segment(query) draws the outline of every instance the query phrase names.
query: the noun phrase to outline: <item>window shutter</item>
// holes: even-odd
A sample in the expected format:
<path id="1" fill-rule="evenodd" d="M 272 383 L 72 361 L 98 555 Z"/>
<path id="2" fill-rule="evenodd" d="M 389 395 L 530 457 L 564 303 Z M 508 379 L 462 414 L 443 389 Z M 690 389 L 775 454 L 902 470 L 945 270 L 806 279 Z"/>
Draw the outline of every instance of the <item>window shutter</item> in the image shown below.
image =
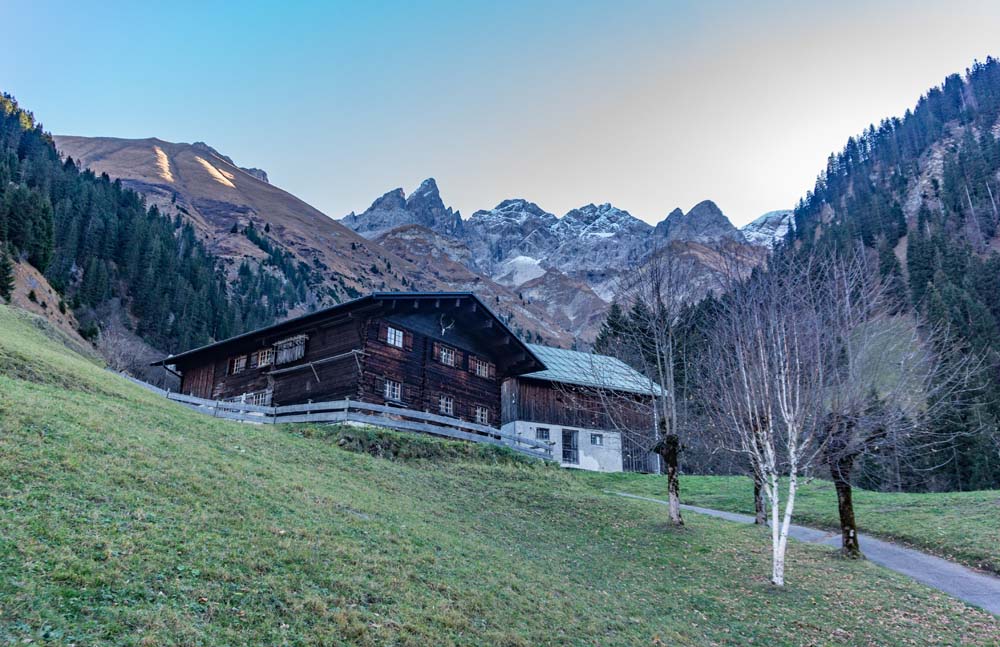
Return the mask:
<path id="1" fill-rule="evenodd" d="M 441 351 L 441 345 L 435 341 L 432 346 L 432 360 L 436 362 L 440 361 Z"/>
<path id="2" fill-rule="evenodd" d="M 413 335 L 410 331 L 403 330 L 403 349 L 410 352 L 413 348 Z"/>
<path id="3" fill-rule="evenodd" d="M 387 343 L 388 337 L 388 325 L 384 322 L 379 322 L 378 335 L 378 340 L 382 342 Z"/>

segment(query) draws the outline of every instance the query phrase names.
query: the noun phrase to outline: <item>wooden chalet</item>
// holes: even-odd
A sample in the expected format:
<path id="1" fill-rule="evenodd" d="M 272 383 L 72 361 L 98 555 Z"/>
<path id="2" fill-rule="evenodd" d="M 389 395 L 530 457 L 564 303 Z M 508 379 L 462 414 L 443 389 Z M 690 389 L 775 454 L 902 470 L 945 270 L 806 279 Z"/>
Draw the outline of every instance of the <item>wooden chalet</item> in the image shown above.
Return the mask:
<path id="1" fill-rule="evenodd" d="M 166 358 L 157 363 L 181 378 L 180 393 L 168 396 L 201 411 L 235 419 L 262 423 L 300 420 L 362 422 L 479 441 L 499 442 L 522 452 L 559 461 L 563 466 L 605 471 L 655 471 L 658 464 L 649 451 L 654 425 L 649 413 L 655 392 L 649 380 L 614 358 L 523 343 L 476 295 L 466 292 L 377 293 Z"/>
<path id="2" fill-rule="evenodd" d="M 157 363 L 180 375 L 182 394 L 210 400 L 237 402 L 268 407 L 314 402 L 351 400 L 435 414 L 494 428 L 500 427 L 500 385 L 504 380 L 546 368 L 528 347 L 472 293 L 377 293 L 169 357 Z"/>

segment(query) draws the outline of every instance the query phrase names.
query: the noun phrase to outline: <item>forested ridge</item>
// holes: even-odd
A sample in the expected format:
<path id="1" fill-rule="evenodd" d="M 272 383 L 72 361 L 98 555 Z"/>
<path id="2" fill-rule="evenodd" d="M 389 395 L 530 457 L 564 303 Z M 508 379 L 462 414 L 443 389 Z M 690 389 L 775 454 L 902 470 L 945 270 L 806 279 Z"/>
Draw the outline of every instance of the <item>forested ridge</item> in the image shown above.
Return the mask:
<path id="1" fill-rule="evenodd" d="M 880 271 L 896 285 L 901 306 L 921 315 L 928 325 L 947 330 L 966 350 L 983 358 L 985 424 L 995 429 L 1000 415 L 1000 252 L 1000 86 L 1000 62 L 990 57 L 984 62 L 977 62 L 962 75 L 952 75 L 921 98 L 915 108 L 900 118 L 887 119 L 849 140 L 842 152 L 830 156 L 826 169 L 795 210 L 794 246 L 802 252 L 813 248 L 844 250 L 859 240 L 878 253 Z M 952 458 L 939 476 L 958 490 L 1000 486 L 1000 470 L 995 449 L 979 433 L 957 436 Z M 981 419 L 968 421 L 970 427 L 984 423 Z"/>
<path id="2" fill-rule="evenodd" d="M 119 300 L 130 315 L 127 325 L 154 347 L 173 352 L 197 346 L 273 322 L 287 313 L 288 304 L 303 300 L 302 289 L 262 270 L 241 267 L 231 295 L 221 268 L 180 214 L 166 215 L 155 207 L 147 207 L 141 195 L 114 180 L 79 168 L 72 159 L 61 160 L 51 138 L 29 112 L 20 107 L 11 95 L 0 96 L 0 296 L 10 296 L 12 256 L 38 267 L 80 317 L 84 337 L 97 335 L 95 310 L 112 300 Z M 265 247 L 266 239 L 256 232 L 241 232 Z M 286 259 L 274 252 L 271 261 L 277 266 Z"/>
<path id="3" fill-rule="evenodd" d="M 888 119 L 849 140 L 842 152 L 830 156 L 827 167 L 794 211 L 796 227 L 771 259 L 771 273 L 796 264 L 793 259 L 851 257 L 862 243 L 885 284 L 892 310 L 919 323 L 926 332 L 980 367 L 967 394 L 935 422 L 890 447 L 878 442 L 859 453 L 858 485 L 875 489 L 964 490 L 1000 487 L 1000 454 L 996 436 L 1000 413 L 1000 65 L 996 59 L 974 64 L 964 76 L 953 75 L 921 98 L 916 107 L 901 118 Z M 678 423 L 683 436 L 682 468 L 699 473 L 747 470 L 745 463 L 718 448 L 717 440 L 706 433 L 705 391 L 715 376 L 697 368 L 715 342 L 715 323 L 731 306 L 731 295 L 725 291 L 683 308 L 664 342 L 674 348 L 673 387 L 681 414 Z M 653 339 L 647 325 L 649 304 L 625 300 L 612 306 L 595 343 L 597 351 L 616 354 L 623 341 Z M 928 442 L 928 437 L 947 438 L 949 442 Z M 940 402 L 932 404 L 938 412 L 946 411 Z M 904 465 L 897 460 L 900 453 L 908 455 Z"/>

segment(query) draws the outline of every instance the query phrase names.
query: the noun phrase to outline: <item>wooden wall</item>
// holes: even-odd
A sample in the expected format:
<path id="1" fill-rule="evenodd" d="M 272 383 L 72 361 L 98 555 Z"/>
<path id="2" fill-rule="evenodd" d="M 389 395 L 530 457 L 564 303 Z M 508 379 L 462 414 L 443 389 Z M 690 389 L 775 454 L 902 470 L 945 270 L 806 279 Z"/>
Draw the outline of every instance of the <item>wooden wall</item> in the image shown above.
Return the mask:
<path id="1" fill-rule="evenodd" d="M 212 398 L 214 382 L 214 365 L 208 364 L 184 372 L 181 383 L 181 392 L 192 396 L 204 398 Z"/>
<path id="2" fill-rule="evenodd" d="M 528 378 L 513 378 L 505 381 L 502 388 L 502 419 L 504 424 L 518 420 L 544 423 L 560 426 L 612 430 L 616 428 L 615 422 L 610 419 L 598 396 L 583 392 L 574 392 L 571 385 L 559 386 L 547 381 L 535 380 Z M 620 408 L 626 409 L 626 413 L 615 413 L 619 424 L 626 423 L 631 428 L 652 430 L 653 423 L 648 414 L 647 408 L 638 404 L 631 410 L 627 409 L 627 403 L 639 397 L 623 393 Z"/>
<path id="3" fill-rule="evenodd" d="M 439 312 L 409 313 L 404 317 L 355 317 L 286 332 L 268 339 L 250 340 L 239 349 L 215 356 L 209 364 L 184 367 L 183 393 L 221 400 L 272 388 L 272 405 L 281 405 L 350 398 L 384 405 L 384 383 L 387 378 L 401 383 L 403 405 L 410 409 L 439 413 L 439 395 L 448 394 L 454 399 L 454 417 L 474 422 L 476 405 L 490 409 L 490 425 L 500 425 L 500 378 L 496 375 L 494 351 L 482 347 L 457 326 L 440 333 Z M 261 368 L 248 368 L 236 374 L 228 375 L 230 359 L 238 354 L 248 354 L 293 334 L 308 334 L 304 357 L 293 362 Z M 390 324 L 404 331 L 404 347 L 400 349 L 386 343 L 386 331 Z M 471 357 L 481 357 L 495 366 L 489 378 L 473 373 Z M 456 366 L 447 366 L 439 361 L 442 343 L 456 350 Z M 333 361 L 323 361 L 340 355 L 345 355 Z M 345 353 L 363 351 L 357 355 Z"/>
<path id="4" fill-rule="evenodd" d="M 183 369 L 182 393 L 221 400 L 273 388 L 272 405 L 285 405 L 312 401 L 332 400 L 358 396 L 358 362 L 352 354 L 333 361 L 320 361 L 362 348 L 360 330 L 363 324 L 354 318 L 334 322 L 320 323 L 304 329 L 256 342 L 251 341 L 239 350 L 209 358 L 211 364 L 190 366 Z M 248 368 L 236 374 L 229 374 L 229 359 L 240 354 L 248 354 L 294 334 L 308 334 L 304 356 L 296 361 L 259 368 Z M 206 392 L 203 380 L 205 375 L 212 375 L 210 392 Z"/>
<path id="5" fill-rule="evenodd" d="M 360 392 L 361 400 L 384 405 L 384 385 L 386 378 L 402 383 L 402 399 L 408 409 L 439 413 L 439 397 L 443 394 L 450 395 L 454 401 L 454 416 L 467 421 L 475 421 L 475 406 L 486 406 L 490 411 L 490 425 L 499 427 L 500 403 L 500 390 L 499 381 L 495 374 L 488 378 L 479 376 L 472 372 L 470 358 L 477 355 L 491 362 L 496 360 L 481 349 L 458 345 L 469 342 L 458 335 L 446 336 L 445 340 L 408 328 L 395 321 L 372 319 L 368 324 L 365 344 L 364 369 Z M 404 332 L 404 347 L 400 349 L 386 343 L 386 330 L 390 323 Z M 449 366 L 439 362 L 439 350 L 442 343 L 456 350 L 456 366 Z M 433 330 L 433 322 L 424 330 Z"/>

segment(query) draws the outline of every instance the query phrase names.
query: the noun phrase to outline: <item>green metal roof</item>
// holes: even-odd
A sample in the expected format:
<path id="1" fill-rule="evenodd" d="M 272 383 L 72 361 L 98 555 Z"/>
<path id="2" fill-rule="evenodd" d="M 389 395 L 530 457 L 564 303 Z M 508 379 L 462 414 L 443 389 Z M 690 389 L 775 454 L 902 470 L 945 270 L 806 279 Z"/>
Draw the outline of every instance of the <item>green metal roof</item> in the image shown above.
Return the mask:
<path id="1" fill-rule="evenodd" d="M 520 377 L 537 379 L 582 386 L 647 395 L 656 395 L 660 393 L 659 385 L 616 358 L 608 356 L 569 350 L 534 344 L 526 344 L 529 348 L 547 368 L 545 370 L 526 374 Z"/>

